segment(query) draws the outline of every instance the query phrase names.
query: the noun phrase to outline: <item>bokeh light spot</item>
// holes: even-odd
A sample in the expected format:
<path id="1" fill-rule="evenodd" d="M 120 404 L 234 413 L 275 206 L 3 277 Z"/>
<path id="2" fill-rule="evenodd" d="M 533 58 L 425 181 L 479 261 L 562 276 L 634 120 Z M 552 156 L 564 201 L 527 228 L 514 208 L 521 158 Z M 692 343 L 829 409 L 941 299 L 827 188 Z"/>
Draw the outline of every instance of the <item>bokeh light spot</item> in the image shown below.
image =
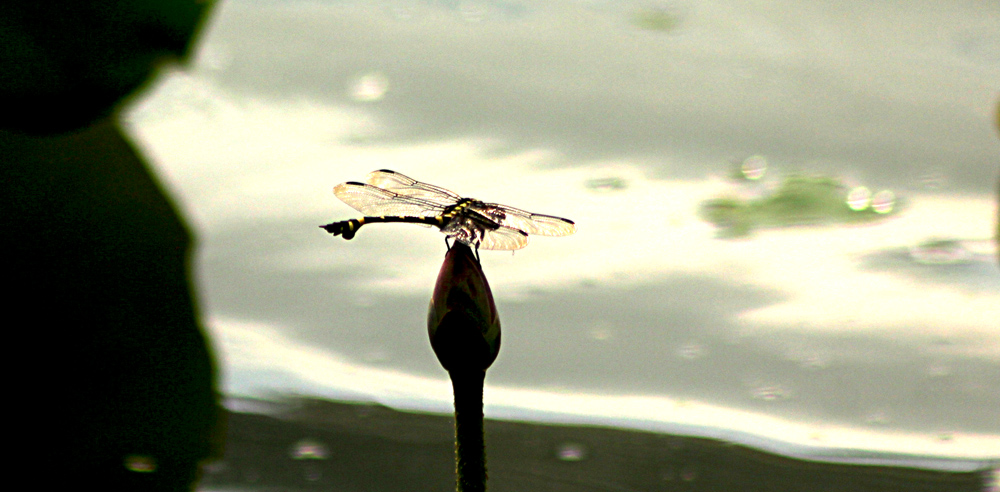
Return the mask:
<path id="1" fill-rule="evenodd" d="M 586 448 L 583 444 L 569 442 L 561 445 L 557 450 L 556 455 L 559 460 L 563 461 L 574 462 L 581 461 L 586 458 Z"/>
<path id="2" fill-rule="evenodd" d="M 871 192 L 867 187 L 859 186 L 852 189 L 848 194 L 847 199 L 847 203 L 850 208 L 855 211 L 861 211 L 866 209 L 871 202 Z"/>
<path id="3" fill-rule="evenodd" d="M 154 457 L 146 455 L 127 455 L 124 460 L 124 465 L 129 471 L 140 473 L 151 473 L 156 471 L 157 467 L 157 463 Z"/>
<path id="4" fill-rule="evenodd" d="M 704 346 L 697 342 L 690 342 L 679 347 L 677 353 L 681 358 L 689 360 L 699 359 L 706 354 L 706 350 Z"/>
<path id="5" fill-rule="evenodd" d="M 875 212 L 881 214 L 886 214 L 891 212 L 894 207 L 896 199 L 895 194 L 890 190 L 881 190 L 872 197 L 871 204 L 872 207 Z"/>
<path id="6" fill-rule="evenodd" d="M 383 74 L 376 72 L 367 74 L 358 78 L 351 88 L 351 97 L 355 100 L 361 102 L 377 102 L 384 98 L 389 89 L 389 81 Z"/>
<path id="7" fill-rule="evenodd" d="M 775 401 L 788 399 L 791 395 L 791 391 L 780 384 L 769 384 L 761 383 L 754 386 L 751 390 L 751 396 L 755 399 L 766 401 Z"/>
<path id="8" fill-rule="evenodd" d="M 297 460 L 312 459 L 326 459 L 329 453 L 326 446 L 320 442 L 310 439 L 303 439 L 294 444 L 290 453 L 292 458 Z"/>
<path id="9" fill-rule="evenodd" d="M 611 176 L 612 177 L 596 178 L 588 180 L 585 185 L 588 189 L 599 192 L 610 192 L 623 190 L 627 188 L 627 181 L 623 178 Z"/>
<path id="10" fill-rule="evenodd" d="M 753 155 L 744 160 L 741 166 L 741 171 L 745 178 L 749 180 L 757 180 L 763 177 L 767 169 L 767 161 L 765 157 L 760 155 Z"/>

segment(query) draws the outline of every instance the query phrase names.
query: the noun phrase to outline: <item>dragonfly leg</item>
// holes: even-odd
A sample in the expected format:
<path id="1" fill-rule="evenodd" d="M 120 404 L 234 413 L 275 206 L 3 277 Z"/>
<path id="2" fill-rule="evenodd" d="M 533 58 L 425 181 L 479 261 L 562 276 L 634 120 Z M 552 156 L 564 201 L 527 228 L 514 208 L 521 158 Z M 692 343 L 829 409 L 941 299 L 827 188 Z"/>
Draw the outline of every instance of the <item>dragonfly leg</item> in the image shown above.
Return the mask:
<path id="1" fill-rule="evenodd" d="M 479 245 L 477 242 L 474 246 L 475 257 L 477 261 L 477 263 L 481 263 L 479 253 Z M 451 247 L 452 247 L 453 243 L 449 243 L 450 236 L 446 236 L 445 239 L 446 246 L 448 251 L 450 251 Z"/>

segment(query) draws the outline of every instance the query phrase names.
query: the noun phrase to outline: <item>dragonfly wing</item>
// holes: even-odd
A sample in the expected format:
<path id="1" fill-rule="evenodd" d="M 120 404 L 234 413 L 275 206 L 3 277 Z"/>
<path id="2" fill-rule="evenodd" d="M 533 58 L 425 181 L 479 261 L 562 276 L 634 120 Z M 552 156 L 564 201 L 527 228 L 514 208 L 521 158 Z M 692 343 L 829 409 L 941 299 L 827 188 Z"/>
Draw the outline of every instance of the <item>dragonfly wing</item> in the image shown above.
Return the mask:
<path id="1" fill-rule="evenodd" d="M 472 247 L 487 250 L 515 250 L 524 248 L 528 242 L 528 235 L 522 231 L 501 226 L 496 229 L 486 229 L 475 227 L 449 227 L 441 230 L 447 235 Z"/>
<path id="2" fill-rule="evenodd" d="M 530 235 L 559 236 L 564 236 L 572 234 L 576 231 L 575 223 L 567 219 L 543 214 L 535 214 L 509 206 L 492 203 L 484 203 L 480 202 L 470 207 L 501 225 L 520 230 Z"/>
<path id="3" fill-rule="evenodd" d="M 454 217 L 446 226 L 442 228 L 442 232 L 455 239 L 477 248 L 489 250 L 516 250 L 525 247 L 528 242 L 528 235 L 522 231 L 503 226 L 473 211 L 469 211 L 465 214 Z"/>
<path id="4" fill-rule="evenodd" d="M 455 193 L 437 186 L 420 182 L 399 173 L 389 170 L 378 170 L 369 173 L 366 179 L 367 184 L 388 190 L 403 196 L 407 196 L 429 201 L 444 207 L 456 204 L 462 197 Z"/>
<path id="5" fill-rule="evenodd" d="M 520 230 L 502 226 L 497 229 L 484 231 L 479 247 L 480 249 L 491 250 L 515 250 L 524 248 L 528 243 L 528 234 Z"/>
<path id="6" fill-rule="evenodd" d="M 439 204 L 418 198 L 402 195 L 382 188 L 359 182 L 348 182 L 337 185 L 334 189 L 334 193 L 339 199 L 353 208 L 369 216 L 439 216 L 445 208 Z"/>

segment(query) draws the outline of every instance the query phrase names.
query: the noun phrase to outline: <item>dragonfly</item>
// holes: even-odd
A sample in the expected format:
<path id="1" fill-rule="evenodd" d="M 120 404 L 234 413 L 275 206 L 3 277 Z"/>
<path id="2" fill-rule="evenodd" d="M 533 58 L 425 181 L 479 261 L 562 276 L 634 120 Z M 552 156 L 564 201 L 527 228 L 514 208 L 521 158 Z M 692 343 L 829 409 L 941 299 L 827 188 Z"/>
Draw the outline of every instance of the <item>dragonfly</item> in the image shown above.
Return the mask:
<path id="1" fill-rule="evenodd" d="M 549 215 L 532 213 L 509 206 L 463 197 L 453 192 L 431 184 L 420 182 L 394 171 L 383 169 L 370 172 L 364 182 L 349 181 L 334 187 L 334 194 L 343 202 L 364 214 L 364 217 L 335 222 L 319 226 L 330 233 L 351 240 L 363 225 L 373 223 L 413 223 L 436 227 L 450 239 L 461 242 L 475 249 L 478 257 L 478 250 L 517 250 L 527 246 L 529 235 L 562 236 L 573 234 L 576 229 L 575 223 L 567 219 Z"/>

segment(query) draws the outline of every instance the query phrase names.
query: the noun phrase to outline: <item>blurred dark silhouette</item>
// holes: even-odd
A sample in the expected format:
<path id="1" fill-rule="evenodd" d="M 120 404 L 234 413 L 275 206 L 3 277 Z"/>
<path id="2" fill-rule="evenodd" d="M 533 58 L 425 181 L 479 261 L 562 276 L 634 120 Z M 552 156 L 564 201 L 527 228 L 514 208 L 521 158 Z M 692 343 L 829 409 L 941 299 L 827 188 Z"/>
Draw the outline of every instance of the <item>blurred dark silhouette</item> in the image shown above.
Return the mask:
<path id="1" fill-rule="evenodd" d="M 692 492 L 984 492 L 993 490 L 989 461 L 938 459 L 896 455 L 915 465 L 946 465 L 956 471 L 878 464 L 872 455 L 855 449 L 862 464 L 789 457 L 735 443 L 708 438 L 579 425 L 563 425 L 486 419 L 490 450 L 489 491 L 494 492 Z M 374 404 L 355 404 L 304 397 L 265 402 L 249 400 L 232 406 L 262 413 L 230 413 L 225 465 L 212 468 L 202 482 L 213 490 L 300 491 L 360 491 L 401 492 L 455 490 L 455 445 L 450 434 L 453 424 L 450 416 L 401 411 Z M 289 452 L 300 442 L 324 449 L 323 458 L 304 460 Z"/>
<path id="2" fill-rule="evenodd" d="M 37 461 L 45 474 L 27 476 L 51 486 L 51 480 L 67 480 L 74 484 L 99 484 L 103 490 L 189 490 L 196 477 L 199 463 L 220 452 L 222 432 L 214 362 L 200 325 L 190 286 L 189 232 L 154 177 L 113 120 L 117 103 L 140 87 L 166 58 L 183 60 L 209 4 L 192 0 L 60 0 L 41 2 L 14 0 L 0 8 L 0 98 L 0 156 L 3 168 L 2 214 L 6 259 L 8 346 L 24 354 L 14 362 L 7 403 L 27 410 L 26 446 L 14 451 L 24 459 Z"/>

